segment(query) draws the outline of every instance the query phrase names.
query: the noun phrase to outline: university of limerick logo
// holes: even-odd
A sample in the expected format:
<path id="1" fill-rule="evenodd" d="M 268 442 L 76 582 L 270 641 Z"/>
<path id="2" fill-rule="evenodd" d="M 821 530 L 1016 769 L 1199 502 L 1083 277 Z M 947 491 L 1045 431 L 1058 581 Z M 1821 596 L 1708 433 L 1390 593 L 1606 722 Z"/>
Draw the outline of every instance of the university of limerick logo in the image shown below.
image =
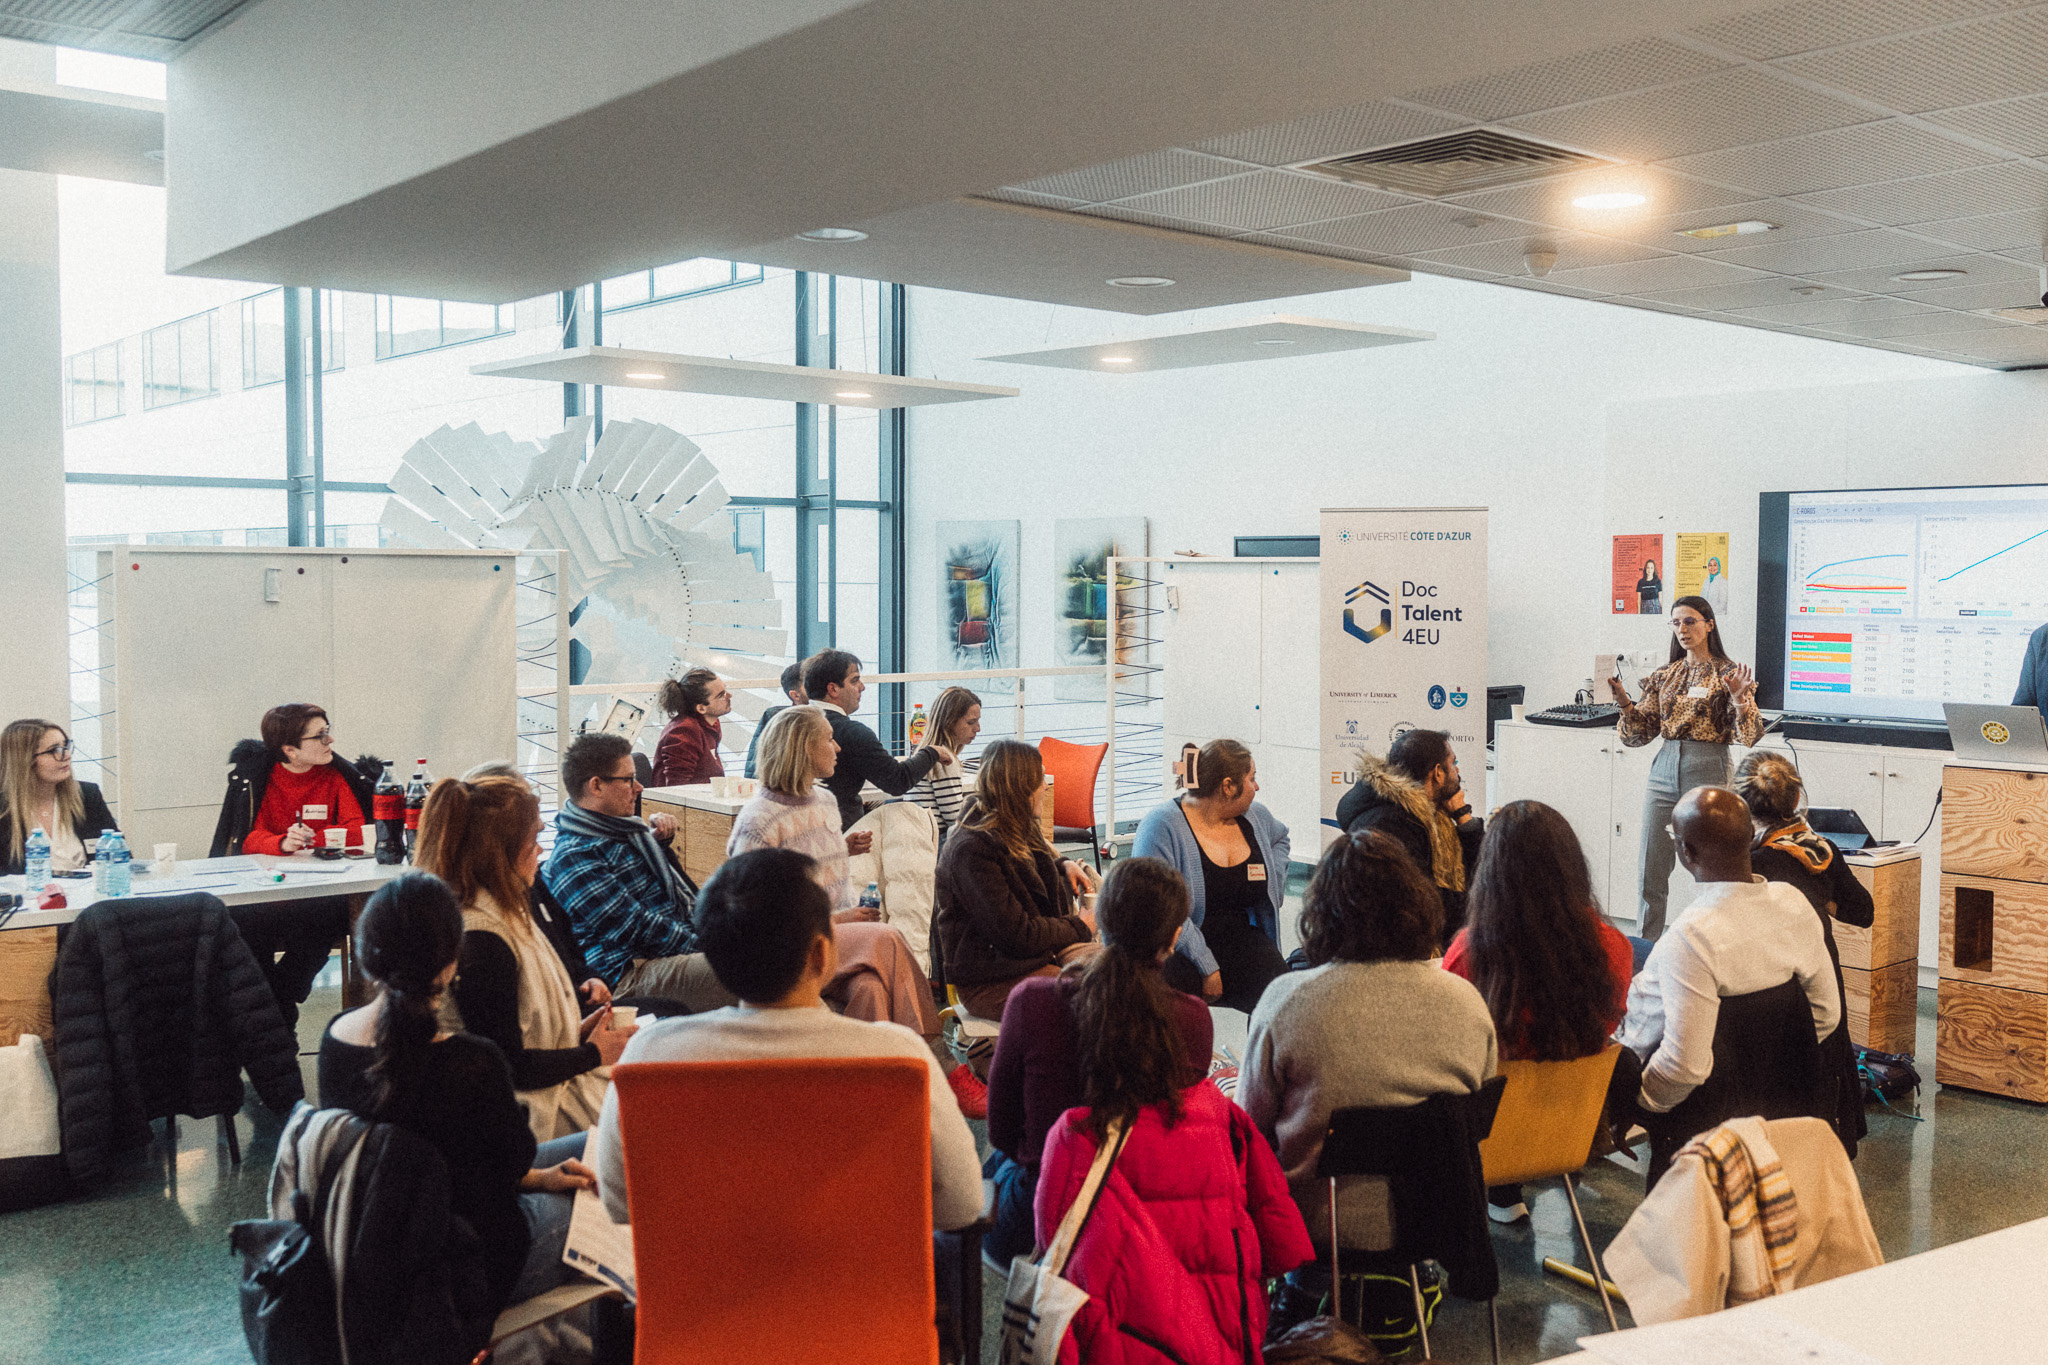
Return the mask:
<path id="1" fill-rule="evenodd" d="M 1343 621 L 1343 630 L 1364 642 L 1370 643 L 1389 633 L 1393 625 L 1393 615 L 1388 594 L 1378 586 L 1367 580 L 1347 593 Z M 1369 596 L 1381 604 L 1378 625 L 1363 629 L 1356 621 L 1352 604 L 1364 596 Z M 1372 611 L 1369 603 L 1365 610 Z"/>

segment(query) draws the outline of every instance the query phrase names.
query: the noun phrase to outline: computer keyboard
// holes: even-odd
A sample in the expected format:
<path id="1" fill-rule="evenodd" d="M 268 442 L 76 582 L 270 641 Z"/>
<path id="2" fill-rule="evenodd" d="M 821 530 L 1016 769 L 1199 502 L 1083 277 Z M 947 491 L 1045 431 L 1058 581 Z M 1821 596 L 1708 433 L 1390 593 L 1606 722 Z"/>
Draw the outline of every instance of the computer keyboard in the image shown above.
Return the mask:
<path id="1" fill-rule="evenodd" d="M 1612 703 L 1574 703 L 1556 706 L 1526 716 L 1526 720 L 1532 723 L 1578 728 L 1596 728 L 1617 725 L 1621 709 Z"/>

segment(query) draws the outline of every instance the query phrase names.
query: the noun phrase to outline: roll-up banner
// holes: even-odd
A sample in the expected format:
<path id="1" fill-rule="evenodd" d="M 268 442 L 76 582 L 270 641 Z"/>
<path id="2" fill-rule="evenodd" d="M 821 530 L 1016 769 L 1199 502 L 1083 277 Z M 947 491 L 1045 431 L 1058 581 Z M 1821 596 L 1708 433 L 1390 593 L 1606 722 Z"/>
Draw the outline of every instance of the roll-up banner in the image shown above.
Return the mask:
<path id="1" fill-rule="evenodd" d="M 1394 509 L 1323 509 L 1321 516 L 1321 709 L 1324 782 L 1321 812 L 1326 831 L 1334 830 L 1337 804 L 1356 777 L 1360 752 L 1381 756 L 1402 731 L 1423 727 L 1447 732 L 1471 783 L 1483 770 L 1487 701 L 1487 508 L 1398 508 Z"/>

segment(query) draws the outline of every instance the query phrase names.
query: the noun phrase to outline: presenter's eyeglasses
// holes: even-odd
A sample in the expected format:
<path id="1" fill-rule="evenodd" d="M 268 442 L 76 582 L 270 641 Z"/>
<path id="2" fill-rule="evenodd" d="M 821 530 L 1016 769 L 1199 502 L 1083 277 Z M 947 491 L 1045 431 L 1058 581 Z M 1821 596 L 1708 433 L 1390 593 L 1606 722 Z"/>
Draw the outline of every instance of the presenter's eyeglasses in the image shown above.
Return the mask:
<path id="1" fill-rule="evenodd" d="M 33 757 L 37 758 L 50 757 L 60 759 L 68 758 L 74 752 L 74 746 L 71 742 L 67 741 L 36 752 Z"/>

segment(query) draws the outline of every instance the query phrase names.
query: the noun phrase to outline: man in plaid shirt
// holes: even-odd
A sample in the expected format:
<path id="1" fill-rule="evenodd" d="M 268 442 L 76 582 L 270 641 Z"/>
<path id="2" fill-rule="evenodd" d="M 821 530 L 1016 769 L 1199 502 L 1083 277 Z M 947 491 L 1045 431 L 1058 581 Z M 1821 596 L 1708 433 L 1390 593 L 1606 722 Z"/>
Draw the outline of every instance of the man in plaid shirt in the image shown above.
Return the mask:
<path id="1" fill-rule="evenodd" d="M 696 891 L 676 862 L 667 842 L 674 832 L 673 818 L 658 814 L 650 825 L 633 814 L 639 792 L 629 741 L 616 734 L 580 735 L 569 747 L 563 763 L 564 790 L 570 799 L 557 816 L 557 841 L 542 874 L 548 889 L 567 913 L 590 968 L 607 982 L 615 997 L 650 996 L 675 1000 L 693 1013 L 737 1003 L 699 952 L 692 912 Z"/>

